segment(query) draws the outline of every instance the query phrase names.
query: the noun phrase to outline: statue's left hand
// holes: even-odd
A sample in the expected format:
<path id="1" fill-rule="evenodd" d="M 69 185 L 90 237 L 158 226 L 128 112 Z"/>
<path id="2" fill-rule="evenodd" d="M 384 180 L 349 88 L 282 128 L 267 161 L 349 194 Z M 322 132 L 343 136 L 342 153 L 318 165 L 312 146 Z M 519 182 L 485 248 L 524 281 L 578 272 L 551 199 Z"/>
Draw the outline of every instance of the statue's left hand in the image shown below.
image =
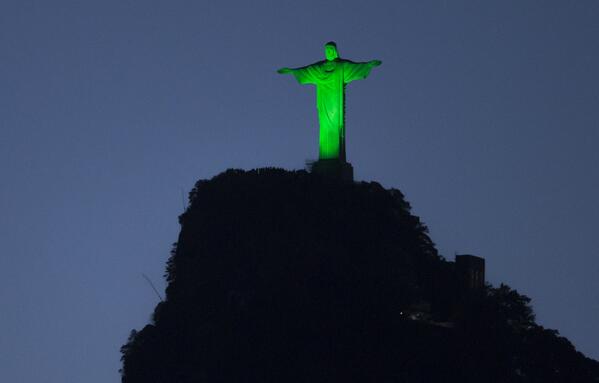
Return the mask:
<path id="1" fill-rule="evenodd" d="M 369 64 L 371 67 L 375 67 L 381 65 L 382 63 L 382 61 L 378 60 L 373 60 L 369 62 Z"/>

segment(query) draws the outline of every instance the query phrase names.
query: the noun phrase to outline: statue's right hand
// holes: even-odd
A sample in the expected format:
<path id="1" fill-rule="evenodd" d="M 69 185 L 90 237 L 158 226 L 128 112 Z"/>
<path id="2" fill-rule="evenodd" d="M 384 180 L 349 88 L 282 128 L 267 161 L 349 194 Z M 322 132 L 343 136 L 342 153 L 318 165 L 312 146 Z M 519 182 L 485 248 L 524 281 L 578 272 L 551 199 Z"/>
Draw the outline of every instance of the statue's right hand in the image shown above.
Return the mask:
<path id="1" fill-rule="evenodd" d="M 282 68 L 276 71 L 280 74 L 287 74 L 292 72 L 292 69 L 285 67 L 283 68 Z"/>

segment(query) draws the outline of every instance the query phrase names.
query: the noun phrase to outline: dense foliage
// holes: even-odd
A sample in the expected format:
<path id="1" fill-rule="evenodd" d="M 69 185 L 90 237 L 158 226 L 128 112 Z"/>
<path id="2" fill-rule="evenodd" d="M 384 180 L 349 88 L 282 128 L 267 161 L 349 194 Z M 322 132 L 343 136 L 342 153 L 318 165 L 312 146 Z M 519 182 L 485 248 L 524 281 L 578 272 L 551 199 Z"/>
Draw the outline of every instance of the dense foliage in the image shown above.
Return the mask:
<path id="1" fill-rule="evenodd" d="M 208 181 L 199 181 L 190 194 L 190 206 L 180 218 L 181 233 L 167 266 L 167 298 L 155 308 L 153 323 L 133 333 L 123 349 L 123 383 L 152 382 L 434 382 L 599 382 L 599 364 L 576 352 L 567 340 L 535 324 L 528 298 L 504 285 L 464 296 L 455 286 L 452 264 L 439 257 L 423 225 L 398 190 L 386 190 L 376 183 L 346 183 L 318 177 L 302 171 L 292 172 L 276 169 L 263 169 L 251 171 L 230 170 Z M 431 306 L 426 320 L 411 320 L 405 313 L 424 302 Z"/>

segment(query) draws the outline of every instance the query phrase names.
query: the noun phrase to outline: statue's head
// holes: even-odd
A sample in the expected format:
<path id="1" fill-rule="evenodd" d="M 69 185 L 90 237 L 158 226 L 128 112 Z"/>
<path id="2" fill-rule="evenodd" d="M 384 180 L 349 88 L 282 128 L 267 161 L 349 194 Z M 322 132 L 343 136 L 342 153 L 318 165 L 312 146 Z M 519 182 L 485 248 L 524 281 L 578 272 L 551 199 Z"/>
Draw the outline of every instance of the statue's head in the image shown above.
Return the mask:
<path id="1" fill-rule="evenodd" d="M 337 49 L 336 43 L 332 41 L 325 43 L 325 54 L 326 58 L 328 61 L 332 61 L 338 58 L 339 57 Z"/>

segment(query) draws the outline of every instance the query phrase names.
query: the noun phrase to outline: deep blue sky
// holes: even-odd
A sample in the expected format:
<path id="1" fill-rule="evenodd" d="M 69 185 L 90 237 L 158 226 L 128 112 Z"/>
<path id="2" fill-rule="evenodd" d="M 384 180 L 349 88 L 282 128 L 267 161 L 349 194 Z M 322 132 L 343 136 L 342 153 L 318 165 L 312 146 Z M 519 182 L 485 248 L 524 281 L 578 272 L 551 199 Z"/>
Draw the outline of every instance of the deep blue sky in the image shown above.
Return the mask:
<path id="1" fill-rule="evenodd" d="M 182 191 L 187 193 L 197 179 L 210 177 L 230 167 L 248 168 L 274 166 L 296 169 L 317 156 L 317 121 L 314 90 L 274 71 L 281 66 L 302 66 L 323 58 L 323 42 L 337 40 L 341 56 L 356 61 L 383 60 L 367 80 L 350 84 L 347 96 L 348 155 L 358 179 L 379 181 L 386 187 L 399 187 L 428 226 L 441 253 L 451 260 L 455 252 L 485 256 L 490 283 L 505 282 L 532 298 L 540 324 L 557 329 L 587 355 L 599 359 L 599 199 L 599 73 L 599 1 L 560 1 L 290 1 L 48 1 L 2 0 L 0 10 L 0 380 L 19 382 L 119 382 L 119 350 L 131 329 L 145 326 L 158 299 L 141 276 L 147 273 L 162 290 L 165 285 L 162 276 L 169 251 L 178 234 L 177 216 L 182 210 Z"/>

